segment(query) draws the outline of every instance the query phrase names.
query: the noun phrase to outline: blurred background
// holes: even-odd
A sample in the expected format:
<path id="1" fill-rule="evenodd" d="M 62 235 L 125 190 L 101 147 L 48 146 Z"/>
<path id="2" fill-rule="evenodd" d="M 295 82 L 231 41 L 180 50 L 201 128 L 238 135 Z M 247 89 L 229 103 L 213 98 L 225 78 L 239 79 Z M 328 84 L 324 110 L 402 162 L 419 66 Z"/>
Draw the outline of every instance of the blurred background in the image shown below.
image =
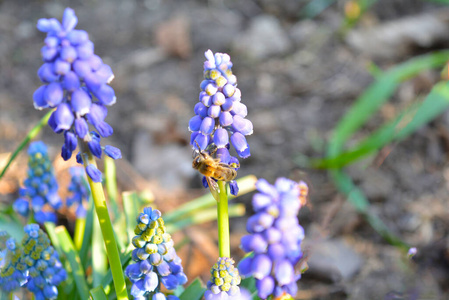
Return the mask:
<path id="1" fill-rule="evenodd" d="M 332 162 L 316 160 L 325 156 L 334 157 L 376 133 L 377 129 L 423 102 L 436 83 L 441 80 L 441 72 L 449 56 L 448 52 L 435 52 L 449 47 L 449 6 L 444 1 L 406 0 L 252 0 L 230 1 L 217 0 L 63 1 L 0 1 L 0 166 L 44 113 L 33 109 L 32 94 L 40 84 L 36 73 L 41 64 L 40 51 L 45 36 L 35 28 L 38 18 L 61 18 L 65 7 L 74 8 L 79 20 L 77 28 L 86 30 L 95 45 L 95 51 L 115 72 L 112 84 L 118 101 L 110 110 L 106 121 L 114 127 L 114 133 L 106 142 L 122 149 L 123 159 L 117 162 L 117 174 L 120 190 L 142 190 L 164 213 L 208 191 L 201 187 L 201 177 L 191 168 L 192 154 L 187 126 L 200 91 L 205 50 L 230 53 L 244 104 L 248 106 L 248 119 L 254 123 L 254 134 L 248 137 L 252 156 L 241 162 L 239 177 L 252 174 L 272 182 L 280 176 L 307 181 L 310 189 L 308 205 L 301 210 L 300 221 L 306 232 L 304 247 L 310 269 L 301 278 L 297 299 L 449 299 L 449 115 L 444 104 L 426 106 L 427 119 L 406 134 L 376 141 L 362 155 Z M 188 235 L 190 242 L 179 250 L 189 279 L 200 276 L 207 281 L 210 269 L 218 254 L 215 223 L 190 227 L 174 235 L 178 242 Z M 26 174 L 26 156 L 23 152 L 0 182 L 0 201 L 4 204 L 12 203 L 17 197 L 17 190 Z M 39 138 L 48 144 L 62 188 L 68 185 L 67 166 L 59 156 L 63 140 L 46 126 Z M 246 216 L 231 221 L 232 254 L 238 261 L 244 253 L 237 246 L 245 232 Z M 338 125 L 348 111 L 352 111 L 345 124 L 366 114 L 365 120 L 348 126 L 353 129 L 340 146 L 332 146 L 332 134 L 343 128 Z M 412 260 L 408 260 L 400 241 L 418 248 L 418 253 Z M 234 200 L 247 206 L 247 215 L 251 214 L 251 194 Z M 427 55 L 426 60 L 415 63 L 417 55 Z M 407 68 L 400 64 L 410 60 L 413 64 Z M 382 220 L 385 226 L 376 227 L 376 220 Z M 75 217 L 72 211 L 60 219 Z"/>

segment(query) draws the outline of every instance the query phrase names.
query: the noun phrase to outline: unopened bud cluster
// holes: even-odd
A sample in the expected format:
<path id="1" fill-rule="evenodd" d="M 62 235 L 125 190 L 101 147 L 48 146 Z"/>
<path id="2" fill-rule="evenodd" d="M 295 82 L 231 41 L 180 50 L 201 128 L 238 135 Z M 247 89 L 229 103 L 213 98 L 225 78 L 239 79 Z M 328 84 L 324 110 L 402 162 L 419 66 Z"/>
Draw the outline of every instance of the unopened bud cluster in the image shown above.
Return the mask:
<path id="1" fill-rule="evenodd" d="M 15 240 L 11 237 L 5 232 L 0 232 L 0 289 L 7 294 L 17 289 L 21 286 L 26 283 L 25 265 L 21 263 L 20 258 L 22 257 L 23 253 L 20 247 L 17 247 Z"/>
<path id="2" fill-rule="evenodd" d="M 28 151 L 29 159 L 28 163 L 27 178 L 24 182 L 24 187 L 20 189 L 20 197 L 15 202 L 13 207 L 16 212 L 27 218 L 30 212 L 30 206 L 34 216 L 35 220 L 42 225 L 45 222 L 57 222 L 57 216 L 53 210 L 58 210 L 62 205 L 61 199 L 58 195 L 58 185 L 50 159 L 49 159 L 47 147 L 43 142 L 39 141 L 30 144 Z"/>
<path id="3" fill-rule="evenodd" d="M 67 274 L 59 260 L 58 254 L 50 244 L 50 241 L 47 235 L 41 230 L 37 224 L 30 224 L 24 227 L 25 235 L 22 242 L 24 256 L 21 260 L 26 266 L 28 274 L 28 281 L 26 284 L 27 289 L 33 293 L 34 293 L 36 300 L 45 299 L 56 299 L 58 294 L 57 286 L 66 279 Z"/>
<path id="4" fill-rule="evenodd" d="M 261 179 L 255 184 L 259 192 L 253 196 L 252 204 L 255 214 L 248 219 L 247 230 L 250 234 L 243 237 L 241 241 L 241 248 L 246 252 L 253 252 L 253 256 L 249 256 L 241 261 L 239 269 L 242 276 L 253 276 L 256 280 L 256 285 L 259 297 L 265 299 L 272 295 L 279 297 L 286 294 L 294 296 L 297 292 L 297 281 L 301 276 L 301 272 L 294 269 L 302 258 L 301 243 L 304 237 L 304 230 L 299 224 L 297 216 L 307 194 L 307 185 L 303 182 L 297 183 L 285 178 L 278 178 L 274 186 L 269 184 L 265 179 Z"/>
<path id="5" fill-rule="evenodd" d="M 227 257 L 220 257 L 216 263 L 211 270 L 211 275 L 210 279 L 207 284 L 207 290 L 205 293 L 205 300 L 220 300 L 243 299 L 239 286 L 241 279 L 238 269 L 234 265 L 234 259 Z"/>
<path id="6" fill-rule="evenodd" d="M 136 236 L 133 238 L 132 243 L 137 248 L 133 250 L 132 257 L 135 263 L 128 266 L 124 272 L 133 284 L 131 288 L 131 294 L 135 299 L 170 300 L 179 300 L 178 297 L 171 295 L 165 296 L 160 290 L 162 283 L 167 290 L 173 290 L 177 287 L 186 283 L 187 278 L 183 271 L 181 260 L 176 253 L 173 241 L 170 235 L 166 231 L 164 223 L 159 210 L 148 207 L 138 216 L 135 232 Z"/>
<path id="7" fill-rule="evenodd" d="M 3 240 L 8 236 L 4 233 L 0 233 L 0 271 L 0 289 L 8 293 L 13 291 L 23 286 L 33 293 L 36 300 L 56 299 L 58 295 L 57 286 L 67 278 L 67 273 L 63 268 L 57 253 L 51 245 L 47 235 L 41 230 L 37 224 L 29 224 L 24 227 L 25 235 L 20 246 L 16 244 L 13 238 L 8 238 L 5 243 Z"/>

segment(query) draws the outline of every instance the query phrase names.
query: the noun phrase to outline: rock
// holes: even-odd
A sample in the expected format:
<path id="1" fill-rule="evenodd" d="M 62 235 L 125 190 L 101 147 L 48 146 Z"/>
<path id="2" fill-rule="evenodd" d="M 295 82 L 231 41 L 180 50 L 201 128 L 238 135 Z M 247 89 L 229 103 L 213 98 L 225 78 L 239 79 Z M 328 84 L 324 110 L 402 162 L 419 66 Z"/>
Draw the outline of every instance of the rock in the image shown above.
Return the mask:
<path id="1" fill-rule="evenodd" d="M 310 275 L 320 277 L 331 281 L 332 282 L 337 282 L 342 279 L 346 281 L 351 279 L 361 268 L 363 260 L 343 239 L 329 239 L 331 240 L 313 241 L 313 247 L 310 251 L 310 255 L 308 261 L 309 270 L 306 272 Z"/>
<path id="2" fill-rule="evenodd" d="M 447 33 L 449 30 L 448 17 L 449 9 L 441 9 L 436 13 L 427 13 L 404 18 L 385 23 L 371 28 L 366 28 L 355 30 L 348 33 L 346 41 L 350 46 L 373 58 L 388 59 L 400 58 L 409 55 L 415 48 L 429 48 L 434 45 L 449 41 Z"/>
<path id="3" fill-rule="evenodd" d="M 163 188 L 170 190 L 182 188 L 185 188 L 190 177 L 194 175 L 195 171 L 191 166 L 191 151 L 185 147 L 175 144 L 169 144 L 159 145 L 155 144 L 151 135 L 146 131 L 142 130 L 138 130 L 134 136 L 133 149 L 132 164 L 140 173 L 146 177 L 157 180 Z"/>
<path id="4" fill-rule="evenodd" d="M 291 42 L 281 25 L 278 19 L 272 16 L 266 15 L 262 15 L 253 19 L 250 24 L 248 29 L 244 32 L 237 36 L 233 43 L 233 50 L 238 52 L 245 53 L 251 58 L 258 60 L 260 60 L 271 56 L 284 54 L 290 50 L 291 46 Z"/>
<path id="5" fill-rule="evenodd" d="M 160 24 L 156 30 L 156 38 L 158 45 L 160 45 L 168 55 L 173 55 L 185 59 L 191 56 L 192 52 L 192 48 L 190 34 L 190 20 L 184 15 L 179 15 L 174 17 L 167 21 Z"/>

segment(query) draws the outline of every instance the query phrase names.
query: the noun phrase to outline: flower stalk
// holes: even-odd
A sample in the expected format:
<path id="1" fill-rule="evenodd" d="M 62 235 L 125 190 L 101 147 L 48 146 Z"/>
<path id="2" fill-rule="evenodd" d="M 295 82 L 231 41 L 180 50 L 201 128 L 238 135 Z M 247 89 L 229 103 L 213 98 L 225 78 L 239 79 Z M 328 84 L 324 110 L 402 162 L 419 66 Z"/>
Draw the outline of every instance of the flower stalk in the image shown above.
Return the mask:
<path id="1" fill-rule="evenodd" d="M 230 257 L 230 241 L 229 222 L 228 201 L 226 185 L 226 182 L 222 181 L 218 181 L 219 193 L 219 200 L 217 204 L 217 215 L 219 242 L 219 257 Z"/>
<path id="2" fill-rule="evenodd" d="M 87 176 L 95 207 L 105 244 L 115 288 L 117 296 L 117 299 L 128 299 L 128 296 L 123 271 L 121 265 L 120 257 L 112 225 L 107 206 L 103 189 L 101 182 L 94 182 L 90 176 Z M 86 169 L 88 165 L 92 165 L 96 167 L 95 159 L 85 143 L 81 143 L 85 151 L 83 157 L 84 166 Z"/>

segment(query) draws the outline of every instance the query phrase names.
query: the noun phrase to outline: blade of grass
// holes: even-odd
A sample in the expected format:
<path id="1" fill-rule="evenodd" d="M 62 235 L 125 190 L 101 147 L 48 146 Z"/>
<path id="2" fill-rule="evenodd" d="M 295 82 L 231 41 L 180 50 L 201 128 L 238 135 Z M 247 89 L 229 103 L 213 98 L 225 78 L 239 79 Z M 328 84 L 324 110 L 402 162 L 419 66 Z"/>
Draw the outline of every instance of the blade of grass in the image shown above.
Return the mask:
<path id="1" fill-rule="evenodd" d="M 201 197 L 197 198 L 182 205 L 172 211 L 165 214 L 164 218 L 165 224 L 171 223 L 175 221 L 196 213 L 201 210 L 207 208 L 216 206 L 216 201 L 209 192 L 208 194 Z M 249 175 L 236 180 L 239 187 L 239 192 L 238 196 L 246 194 L 255 190 L 255 183 L 258 179 L 253 175 Z M 229 195 L 229 200 L 235 198 L 235 196 Z"/>
<path id="2" fill-rule="evenodd" d="M 314 18 L 320 14 L 327 8 L 335 2 L 338 0 L 312 0 L 301 10 L 300 15 L 301 17 L 305 17 L 310 19 Z"/>
<path id="3" fill-rule="evenodd" d="M 123 204 L 125 213 L 126 221 L 126 229 L 128 237 L 128 244 L 130 244 L 135 234 L 134 229 L 136 225 L 136 221 L 138 214 L 138 209 L 137 205 L 138 201 L 138 197 L 136 192 L 125 192 L 123 193 L 122 194 Z"/>
<path id="4" fill-rule="evenodd" d="M 95 288 L 90 290 L 90 293 L 92 300 L 108 300 L 108 299 L 104 290 L 101 286 Z"/>
<path id="5" fill-rule="evenodd" d="M 217 219 L 217 213 L 216 208 L 206 209 L 202 210 L 179 221 L 172 223 L 165 223 L 167 231 L 171 234 L 182 229 L 191 225 L 197 224 L 201 224 L 207 222 L 212 221 Z M 229 217 L 237 217 L 245 215 L 245 206 L 242 204 L 234 204 L 230 205 L 228 209 Z"/>
<path id="6" fill-rule="evenodd" d="M 337 155 L 341 152 L 346 140 L 368 120 L 392 94 L 396 89 L 398 84 L 416 75 L 422 71 L 444 65 L 449 59 L 449 51 L 441 51 L 419 56 L 399 65 L 388 71 L 371 85 L 363 92 L 345 115 L 339 122 L 330 140 L 327 155 L 329 158 Z"/>
<path id="7" fill-rule="evenodd" d="M 341 168 L 354 161 L 378 150 L 390 143 L 396 141 L 401 141 L 413 133 L 418 129 L 433 120 L 439 115 L 443 113 L 449 106 L 449 83 L 445 82 L 440 82 L 434 86 L 432 90 L 420 104 L 415 106 L 411 109 L 395 118 L 394 120 L 386 124 L 355 146 L 349 150 L 342 153 L 335 157 L 311 161 L 311 166 L 318 168 Z"/>
<path id="8" fill-rule="evenodd" d="M 93 286 L 99 286 L 103 277 L 104 277 L 107 272 L 108 268 L 107 257 L 104 244 L 105 245 L 101 231 L 98 218 L 96 217 L 94 211 L 94 216 L 92 240 L 92 270 Z"/>
<path id="9" fill-rule="evenodd" d="M 104 161 L 105 179 L 105 183 L 108 199 L 111 204 L 110 208 L 112 209 L 113 213 L 116 218 L 120 215 L 118 207 L 118 191 L 116 177 L 116 170 L 115 161 L 111 158 L 109 156 L 105 156 Z"/>
<path id="10" fill-rule="evenodd" d="M 28 143 L 38 135 L 41 130 L 47 123 L 53 111 L 54 110 L 51 110 L 40 120 L 38 124 L 33 127 L 22 141 L 10 157 L 0 174 L 0 179 L 3 177 L 10 165 L 16 157 Z"/>
<path id="11" fill-rule="evenodd" d="M 200 300 L 206 290 L 205 286 L 199 278 L 196 278 L 185 290 L 180 296 L 180 300 Z"/>
<path id="12" fill-rule="evenodd" d="M 74 279 L 77 289 L 78 294 L 81 299 L 88 299 L 89 293 L 88 286 L 85 279 L 86 277 L 79 257 L 72 240 L 69 235 L 69 234 L 64 226 L 59 226 L 55 228 L 55 232 L 58 238 L 61 249 L 64 254 L 66 258 L 69 262 L 72 269 L 72 275 Z"/>
<path id="13" fill-rule="evenodd" d="M 108 270 L 106 274 L 103 278 L 101 282 L 101 284 L 104 288 L 107 293 L 111 288 L 112 280 L 113 279 L 112 276 L 111 270 Z M 131 250 L 123 254 L 120 255 L 120 256 L 122 264 L 122 269 L 124 270 L 127 265 L 128 265 L 132 258 L 132 252 Z"/>
<path id="14" fill-rule="evenodd" d="M 347 196 L 348 201 L 355 207 L 358 212 L 362 214 L 374 230 L 375 230 L 389 243 L 404 250 L 408 250 L 411 247 L 394 235 L 382 221 L 376 216 L 369 212 L 369 202 L 362 191 L 355 186 L 351 178 L 344 171 L 340 170 L 331 170 L 330 172 L 331 176 L 337 187 L 340 191 Z"/>
<path id="15" fill-rule="evenodd" d="M 84 236 L 83 237 L 81 249 L 80 248 L 79 255 L 81 260 L 83 264 L 84 269 L 87 270 L 88 266 L 90 265 L 90 261 L 88 259 L 88 252 L 90 248 L 92 239 L 93 229 L 94 207 L 92 196 L 90 194 L 89 199 L 89 204 L 86 216 L 86 220 Z"/>

